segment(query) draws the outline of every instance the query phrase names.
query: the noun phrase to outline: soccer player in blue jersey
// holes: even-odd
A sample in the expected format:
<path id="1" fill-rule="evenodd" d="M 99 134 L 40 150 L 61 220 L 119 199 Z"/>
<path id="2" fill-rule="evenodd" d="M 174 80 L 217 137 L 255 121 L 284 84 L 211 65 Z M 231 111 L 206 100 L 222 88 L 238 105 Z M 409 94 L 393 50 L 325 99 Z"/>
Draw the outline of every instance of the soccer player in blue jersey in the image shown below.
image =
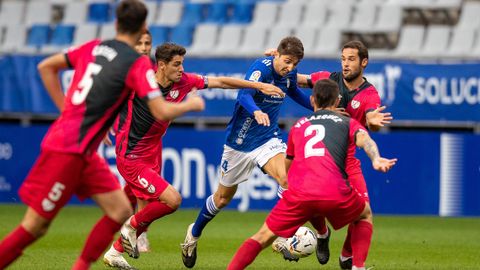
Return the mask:
<path id="1" fill-rule="evenodd" d="M 197 242 L 204 228 L 233 198 L 239 184 L 248 179 L 256 165 L 272 177 L 277 180 L 281 189 L 287 189 L 287 181 L 285 165 L 285 156 L 286 146 L 281 137 L 281 131 L 278 124 L 279 111 L 285 96 L 272 96 L 266 95 L 254 89 L 242 89 L 238 94 L 232 118 L 228 124 L 225 144 L 221 162 L 221 178 L 216 192 L 208 197 L 195 222 L 188 227 L 186 238 L 182 245 L 182 258 L 185 266 L 191 268 L 195 265 Z M 297 86 L 297 73 L 296 66 L 302 59 L 304 55 L 303 43 L 297 37 L 287 37 L 282 39 L 274 56 L 259 58 L 252 64 L 245 77 L 247 80 L 274 84 L 297 103 L 313 111 L 309 98 L 310 95 L 302 92 Z"/>

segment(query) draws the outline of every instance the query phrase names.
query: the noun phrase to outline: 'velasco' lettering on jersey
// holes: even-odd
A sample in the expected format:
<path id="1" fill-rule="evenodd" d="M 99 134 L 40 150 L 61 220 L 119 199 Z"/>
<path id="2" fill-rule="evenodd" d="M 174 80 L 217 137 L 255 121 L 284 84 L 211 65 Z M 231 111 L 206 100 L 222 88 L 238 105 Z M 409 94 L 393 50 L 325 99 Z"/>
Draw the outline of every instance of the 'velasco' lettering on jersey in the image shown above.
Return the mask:
<path id="1" fill-rule="evenodd" d="M 335 122 L 341 122 L 343 121 L 339 116 L 331 114 L 325 114 L 321 115 L 313 115 L 307 118 L 304 118 L 298 121 L 295 126 L 297 128 L 301 127 L 304 124 L 311 121 L 323 119 L 329 119 L 334 121 Z"/>
<path id="2" fill-rule="evenodd" d="M 106 58 L 110 63 L 118 54 L 116 50 L 108 46 L 104 45 L 97 45 L 92 51 L 92 55 L 95 56 L 102 56 Z"/>

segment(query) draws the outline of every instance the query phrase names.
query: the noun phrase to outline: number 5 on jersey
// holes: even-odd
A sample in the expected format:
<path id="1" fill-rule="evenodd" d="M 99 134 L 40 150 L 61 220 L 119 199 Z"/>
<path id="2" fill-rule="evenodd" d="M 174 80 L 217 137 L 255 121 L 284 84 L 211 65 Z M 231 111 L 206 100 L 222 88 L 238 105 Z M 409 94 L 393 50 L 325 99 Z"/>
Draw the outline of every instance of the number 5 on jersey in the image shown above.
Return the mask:
<path id="1" fill-rule="evenodd" d="M 102 69 L 102 66 L 99 65 L 95 63 L 89 63 L 86 70 L 84 75 L 80 81 L 78 85 L 78 89 L 76 89 L 72 96 L 72 104 L 77 105 L 78 105 L 84 102 L 93 85 L 93 76 L 97 75 Z"/>

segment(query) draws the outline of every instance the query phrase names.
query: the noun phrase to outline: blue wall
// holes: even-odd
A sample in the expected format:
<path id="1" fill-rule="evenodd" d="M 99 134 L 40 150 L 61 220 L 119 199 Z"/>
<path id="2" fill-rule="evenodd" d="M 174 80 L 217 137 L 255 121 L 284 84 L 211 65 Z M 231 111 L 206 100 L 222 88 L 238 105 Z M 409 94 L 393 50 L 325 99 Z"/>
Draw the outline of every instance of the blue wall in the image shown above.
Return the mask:
<path id="1" fill-rule="evenodd" d="M 362 152 L 358 154 L 366 177 L 373 208 L 376 213 L 401 214 L 427 214 L 436 215 L 441 214 L 440 205 L 445 209 L 444 215 L 480 215 L 480 199 L 477 194 L 480 188 L 480 136 L 465 134 L 444 134 L 433 132 L 395 132 L 388 134 L 373 134 L 384 157 L 395 157 L 399 159 L 397 166 L 386 174 L 378 173 L 372 169 L 367 157 Z M 164 175 L 180 192 L 184 199 L 182 207 L 200 207 L 218 183 L 218 165 L 220 161 L 224 136 L 224 131 L 197 131 L 190 129 L 171 128 L 164 139 Z M 35 125 L 31 127 L 21 127 L 17 125 L 0 124 L 0 202 L 18 202 L 17 190 L 37 156 L 41 140 L 48 127 L 44 125 Z M 241 186 L 230 207 L 241 210 L 256 209 L 270 209 L 276 201 L 276 182 L 256 169 L 251 179 Z M 100 152 L 110 161 L 111 167 L 115 172 L 114 157 L 114 149 L 101 146 Z M 461 187 L 460 191 L 446 189 L 441 197 L 441 181 L 445 187 L 454 186 Z M 444 151 L 453 143 L 441 137 L 455 138 L 455 151 Z M 460 169 L 450 166 L 455 164 L 449 160 L 461 160 Z M 440 163 L 445 166 L 442 171 Z"/>

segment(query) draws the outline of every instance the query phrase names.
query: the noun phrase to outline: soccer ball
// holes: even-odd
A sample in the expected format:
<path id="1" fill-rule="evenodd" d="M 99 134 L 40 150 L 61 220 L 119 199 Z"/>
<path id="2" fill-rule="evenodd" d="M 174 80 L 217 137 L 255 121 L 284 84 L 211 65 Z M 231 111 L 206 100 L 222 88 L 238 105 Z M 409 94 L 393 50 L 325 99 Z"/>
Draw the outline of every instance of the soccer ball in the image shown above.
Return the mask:
<path id="1" fill-rule="evenodd" d="M 315 234 L 312 230 L 307 227 L 300 227 L 295 233 L 292 237 L 285 239 L 285 245 L 288 249 L 292 255 L 296 256 L 299 258 L 307 257 L 308 256 L 315 252 L 317 244 L 317 238 Z"/>

